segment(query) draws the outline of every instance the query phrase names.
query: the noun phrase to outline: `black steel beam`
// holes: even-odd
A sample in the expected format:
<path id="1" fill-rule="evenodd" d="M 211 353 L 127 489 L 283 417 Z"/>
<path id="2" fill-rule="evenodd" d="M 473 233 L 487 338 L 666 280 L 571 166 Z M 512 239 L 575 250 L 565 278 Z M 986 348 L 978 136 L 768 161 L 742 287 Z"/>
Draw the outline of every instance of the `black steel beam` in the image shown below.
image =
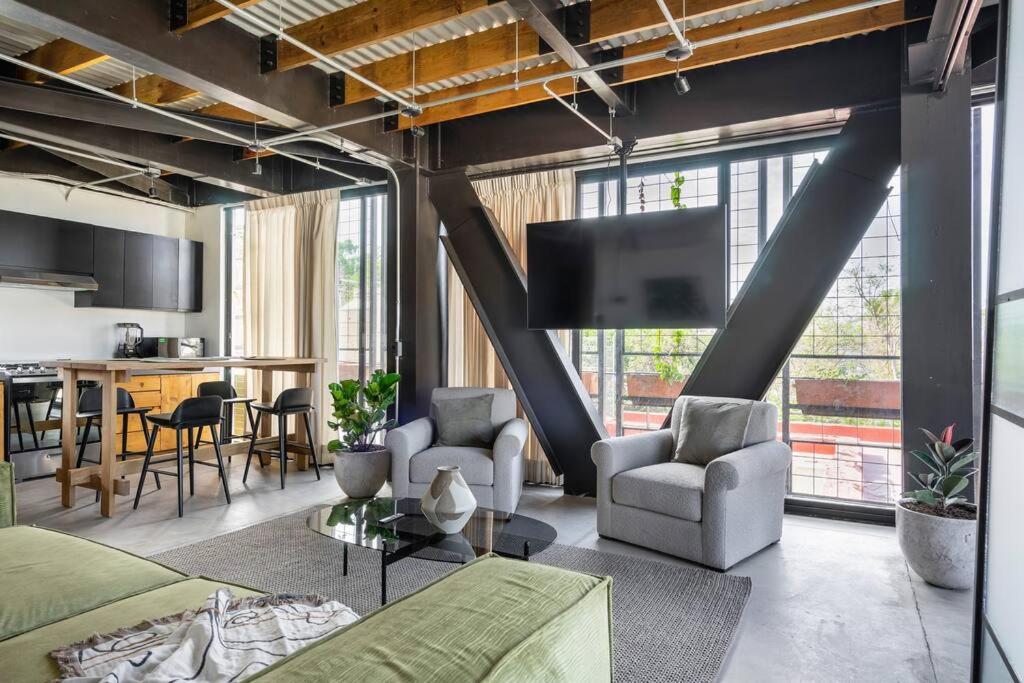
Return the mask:
<path id="1" fill-rule="evenodd" d="M 35 147 L 25 146 L 0 152 L 0 171 L 15 173 L 57 176 L 73 182 L 90 182 L 102 179 L 103 176 L 76 164 L 66 162 Z"/>
<path id="2" fill-rule="evenodd" d="M 921 426 L 937 433 L 948 424 L 957 423 L 957 439 L 973 435 L 973 326 L 982 321 L 973 317 L 972 251 L 972 225 L 971 72 L 952 75 L 943 94 L 908 87 L 902 99 L 901 233 L 902 429 L 904 451 L 923 446 Z M 915 457 L 904 457 L 904 476 L 907 489 L 921 487 L 908 476 L 928 472 Z M 973 499 L 974 486 L 964 492 Z"/>
<path id="3" fill-rule="evenodd" d="M 179 137 L 239 146 L 237 141 L 162 115 L 87 92 L 48 85 L 40 86 L 16 80 L 0 78 L 0 102 L 5 108 Z M 324 144 L 302 141 L 283 144 L 280 150 L 294 154 L 338 161 L 344 164 L 352 161 L 349 156 Z M 249 139 L 255 134 L 253 124 L 184 112 L 174 112 L 179 116 L 213 126 L 226 132 Z M 352 163 L 337 167 L 347 172 L 373 180 L 385 180 L 386 172 L 382 169 Z M 257 129 L 262 140 L 292 131 L 271 125 L 259 124 Z"/>
<path id="4" fill-rule="evenodd" d="M 589 17 L 590 3 L 580 3 L 566 7 L 557 0 L 508 0 L 508 4 L 530 25 L 540 38 L 545 43 L 572 69 L 581 68 L 591 65 L 591 61 L 575 46 L 580 43 L 571 39 L 565 34 L 572 33 L 573 28 L 565 25 L 567 19 L 576 24 L 589 26 Z M 584 82 L 609 108 L 614 110 L 620 115 L 630 113 L 627 105 L 612 89 L 599 72 L 587 72 L 580 77 Z M 584 41 L 589 43 L 589 34 Z"/>
<path id="5" fill-rule="evenodd" d="M 792 199 L 735 300 L 726 327 L 717 331 L 683 388 L 682 394 L 758 399 L 764 396 L 889 194 L 891 178 L 900 164 L 900 124 L 898 108 L 890 108 L 879 111 L 853 114 L 834 141 L 824 162 L 812 166 L 796 195 Z"/>
<path id="6" fill-rule="evenodd" d="M 403 423 L 428 415 L 432 390 L 445 385 L 447 378 L 443 372 L 446 349 L 444 342 L 444 313 L 446 305 L 442 298 L 444 289 L 442 283 L 445 276 L 438 238 L 440 229 L 439 217 L 428 196 L 428 180 L 417 168 L 398 171 L 398 207 L 399 229 L 398 268 L 401 275 L 399 279 L 398 369 L 402 376 L 398 400 L 398 418 Z"/>
<path id="7" fill-rule="evenodd" d="M 569 361 L 553 331 L 535 330 L 527 328 L 527 294 L 525 276 L 494 216 L 482 205 L 465 173 L 453 173 L 430 178 L 430 196 L 446 229 L 441 241 L 466 290 L 539 441 L 556 473 L 564 475 L 565 492 L 572 494 L 595 494 L 595 469 L 590 458 L 590 447 L 595 441 L 607 437 L 607 433 L 578 374 Z"/>
<path id="8" fill-rule="evenodd" d="M 128 178 L 121 178 L 113 183 L 106 184 L 116 189 L 116 185 L 120 184 L 147 195 L 152 187 L 153 198 L 187 207 L 191 205 L 188 193 L 174 185 L 160 178 L 151 178 L 143 176 L 137 176 Z M 103 177 L 112 178 L 123 176 L 126 171 L 125 167 L 54 151 L 49 152 L 55 156 L 99 174 Z"/>
<path id="9" fill-rule="evenodd" d="M 297 128 L 304 124 L 321 125 L 340 122 L 379 111 L 373 100 L 334 111 L 328 105 L 328 74 L 314 67 L 294 69 L 268 77 L 259 71 L 259 39 L 226 21 L 219 21 L 181 35 L 168 30 L 168 10 L 166 2 L 150 0 L 0 0 L 0 15 L 47 31 L 111 56 L 288 127 Z M 399 160 L 400 142 L 382 134 L 373 122 L 338 130 L 341 135 L 384 159 Z"/>
<path id="10" fill-rule="evenodd" d="M 666 144 L 688 141 L 694 131 L 710 131 L 724 137 L 737 125 L 813 112 L 884 102 L 899 102 L 903 42 L 900 28 L 728 63 L 686 72 L 693 89 L 685 96 L 676 96 L 670 76 L 635 83 L 635 115 L 616 120 L 615 132 L 621 139 L 640 139 L 642 149 L 650 144 L 648 139 L 663 137 Z M 595 133 L 566 112 L 558 103 L 549 101 L 442 123 L 435 168 L 443 170 L 466 168 L 501 171 L 527 159 L 558 163 L 607 154 L 607 148 L 595 146 Z M 590 105 L 585 112 L 602 120 L 607 114 L 601 101 L 580 97 L 581 108 Z"/>
<path id="11" fill-rule="evenodd" d="M 64 119 L 4 109 L 0 109 L 0 130 L 53 144 L 64 145 L 92 153 L 111 155 L 123 160 L 142 165 L 152 164 L 164 170 L 193 177 L 251 194 L 263 195 L 284 193 L 285 188 L 279 162 L 268 159 L 264 166 L 264 173 L 259 176 L 251 175 L 251 165 L 238 163 L 233 160 L 233 148 L 223 145 L 195 141 L 188 144 L 175 144 L 166 137 L 156 134 L 81 122 L 71 125 Z"/>

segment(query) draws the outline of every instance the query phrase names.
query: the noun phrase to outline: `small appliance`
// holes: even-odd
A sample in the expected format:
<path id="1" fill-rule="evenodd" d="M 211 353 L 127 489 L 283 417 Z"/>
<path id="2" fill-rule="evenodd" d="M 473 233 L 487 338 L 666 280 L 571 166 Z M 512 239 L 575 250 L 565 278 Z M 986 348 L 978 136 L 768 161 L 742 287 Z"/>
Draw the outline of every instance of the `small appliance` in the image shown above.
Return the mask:
<path id="1" fill-rule="evenodd" d="M 174 358 L 198 358 L 205 357 L 205 339 L 196 337 L 185 338 L 169 337 L 144 337 L 139 348 L 143 357 Z"/>
<path id="2" fill-rule="evenodd" d="M 138 323 L 116 323 L 117 343 L 115 354 L 115 358 L 135 358 L 141 356 L 141 345 L 143 338 L 143 328 Z"/>

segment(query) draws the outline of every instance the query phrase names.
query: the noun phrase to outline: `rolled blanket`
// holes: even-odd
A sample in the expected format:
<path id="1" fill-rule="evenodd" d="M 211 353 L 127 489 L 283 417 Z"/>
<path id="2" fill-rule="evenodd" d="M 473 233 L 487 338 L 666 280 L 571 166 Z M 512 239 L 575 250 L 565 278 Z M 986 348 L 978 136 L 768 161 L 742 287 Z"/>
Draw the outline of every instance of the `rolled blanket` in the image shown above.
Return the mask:
<path id="1" fill-rule="evenodd" d="M 343 604 L 317 596 L 300 596 L 284 594 L 236 598 L 229 588 L 222 587 L 208 597 L 202 608 L 146 622 L 61 648 L 50 653 L 60 668 L 61 680 L 82 683 L 110 682 L 133 683 L 148 680 L 241 681 L 306 646 L 357 620 L 359 616 Z"/>

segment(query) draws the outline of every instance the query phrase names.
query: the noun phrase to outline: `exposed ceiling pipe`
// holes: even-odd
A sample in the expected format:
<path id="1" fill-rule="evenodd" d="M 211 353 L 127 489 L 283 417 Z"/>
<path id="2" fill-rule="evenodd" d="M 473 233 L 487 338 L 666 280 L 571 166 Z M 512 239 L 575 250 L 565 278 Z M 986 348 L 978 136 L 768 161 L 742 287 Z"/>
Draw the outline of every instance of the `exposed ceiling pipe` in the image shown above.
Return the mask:
<path id="1" fill-rule="evenodd" d="M 605 139 L 608 144 L 613 145 L 620 144 L 620 141 L 609 133 L 607 133 L 596 124 L 583 114 L 574 106 L 552 90 L 549 86 L 549 82 L 556 79 L 550 79 L 544 82 L 542 86 L 545 92 L 586 124 L 597 132 Z"/>
<path id="2" fill-rule="evenodd" d="M 418 109 L 416 104 L 399 96 L 360 74 L 356 71 L 287 34 L 283 29 L 277 27 L 247 9 L 238 6 L 228 0 L 214 0 L 219 4 L 264 30 L 275 35 L 279 38 L 306 52 L 333 68 L 344 73 L 406 109 Z"/>
<path id="3" fill-rule="evenodd" d="M 681 48 L 685 48 L 688 42 L 681 30 L 679 25 L 676 21 L 664 0 L 656 0 L 657 3 L 670 28 Z M 685 21 L 685 15 L 684 17 L 682 21 Z"/>
<path id="4" fill-rule="evenodd" d="M 43 74 L 54 79 L 60 80 L 107 97 L 166 117 L 219 135 L 249 148 L 254 141 L 197 120 L 180 115 L 171 110 L 158 107 L 120 95 L 69 76 L 32 64 L 11 56 L 0 54 L 0 60 Z M 366 180 L 341 171 L 309 161 L 304 158 L 262 143 L 257 151 L 272 150 L 278 155 L 304 164 L 360 183 Z"/>
<path id="5" fill-rule="evenodd" d="M 196 213 L 193 208 L 157 199 L 140 196 L 100 186 L 85 188 L 91 192 L 121 197 L 145 203 L 157 205 L 167 208 L 183 211 L 190 213 Z M 0 176 L 32 180 L 61 185 L 67 185 L 73 183 L 69 179 L 49 174 L 26 173 L 0 170 Z"/>
<path id="6" fill-rule="evenodd" d="M 661 49 L 641 54 L 570 70 L 552 75 L 539 76 L 470 93 L 466 93 L 428 102 L 421 102 L 417 106 L 423 110 L 522 88 L 533 85 L 539 85 L 562 78 L 578 76 L 588 72 L 612 69 L 668 57 L 668 51 Z M 777 22 L 699 41 L 689 41 L 694 49 L 701 48 L 763 34 L 890 4 L 899 0 L 868 0 L 857 4 L 830 9 L 801 17 Z M 312 135 L 329 132 L 359 123 L 386 118 L 402 112 L 389 111 L 350 120 L 309 129 L 295 135 Z M 270 140 L 274 142 L 282 140 L 282 136 Z"/>
<path id="7" fill-rule="evenodd" d="M 122 175 L 102 178 L 92 181 L 73 184 L 65 191 L 65 202 L 70 196 L 71 192 L 77 189 L 99 186 L 111 182 L 119 181 L 143 175 L 147 175 L 145 171 L 139 171 Z"/>

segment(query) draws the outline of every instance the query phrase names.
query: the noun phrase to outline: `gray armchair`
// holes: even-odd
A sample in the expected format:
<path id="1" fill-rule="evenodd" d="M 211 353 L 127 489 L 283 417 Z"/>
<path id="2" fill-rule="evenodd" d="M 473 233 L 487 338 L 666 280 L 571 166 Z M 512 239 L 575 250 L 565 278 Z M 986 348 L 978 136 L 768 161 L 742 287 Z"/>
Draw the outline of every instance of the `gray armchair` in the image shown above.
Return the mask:
<path id="1" fill-rule="evenodd" d="M 765 547 L 780 540 L 787 473 L 791 458 L 790 446 L 775 440 L 777 411 L 771 404 L 755 401 L 743 435 L 734 435 L 744 446 L 703 466 L 672 461 L 687 397 L 679 397 L 673 407 L 670 429 L 597 441 L 592 447 L 591 456 L 597 468 L 597 533 L 669 554 L 723 571 Z M 748 402 L 735 399 L 704 399 L 729 403 Z"/>
<path id="2" fill-rule="evenodd" d="M 521 494 L 524 469 L 523 452 L 528 433 L 526 421 L 516 417 L 516 401 L 514 392 L 506 389 L 480 388 L 442 388 L 433 390 L 430 416 L 413 421 L 388 433 L 385 443 L 391 455 L 392 494 L 396 497 L 421 497 L 440 465 L 457 465 L 480 506 L 514 513 Z M 467 447 L 434 446 L 436 435 L 434 401 L 479 396 L 484 394 L 494 394 L 491 417 L 496 436 L 492 449 Z"/>

